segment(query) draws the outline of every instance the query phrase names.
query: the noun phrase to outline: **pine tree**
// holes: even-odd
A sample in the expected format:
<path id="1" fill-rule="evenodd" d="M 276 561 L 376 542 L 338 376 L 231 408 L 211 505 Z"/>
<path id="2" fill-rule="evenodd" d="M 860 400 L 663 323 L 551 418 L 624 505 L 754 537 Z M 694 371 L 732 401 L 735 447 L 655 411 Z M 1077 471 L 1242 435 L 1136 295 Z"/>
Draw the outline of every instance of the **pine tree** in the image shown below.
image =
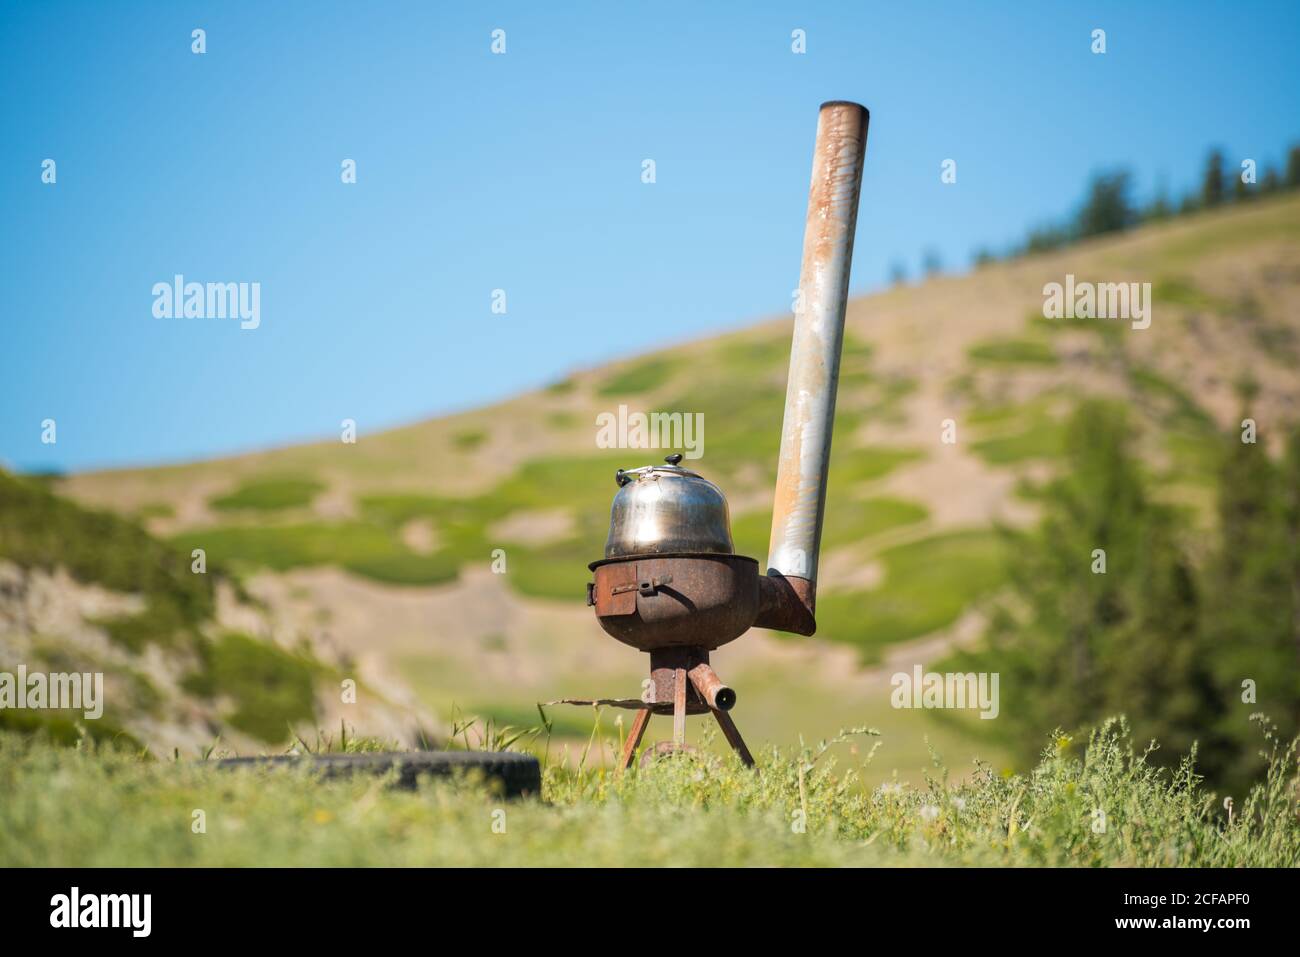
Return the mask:
<path id="1" fill-rule="evenodd" d="M 1126 713 L 1139 736 L 1158 737 L 1171 760 L 1219 722 L 1221 695 L 1201 644 L 1200 603 L 1194 571 L 1180 544 L 1175 513 L 1148 500 L 1140 465 L 1132 453 L 1129 421 L 1123 406 L 1099 401 L 1084 402 L 1069 422 L 1064 475 L 1045 490 L 1042 525 L 1032 534 L 1018 535 L 1011 570 L 1015 599 L 996 613 L 990 628 L 990 666 L 1002 671 L 1003 710 L 1026 757 L 1041 745 L 1043 730 L 1056 726 L 1079 732 L 1112 713 Z"/>
<path id="2" fill-rule="evenodd" d="M 1292 643 L 1297 669 L 1300 669 L 1300 424 L 1290 432 L 1282 463 L 1281 474 L 1283 493 L 1281 501 L 1286 540 L 1289 576 L 1291 584 Z"/>
<path id="3" fill-rule="evenodd" d="M 1233 176 L 1233 197 L 1234 201 L 1239 202 L 1246 201 L 1253 198 L 1254 194 L 1249 185 L 1240 175 Z"/>
<path id="4" fill-rule="evenodd" d="M 1288 152 L 1286 167 L 1285 182 L 1287 188 L 1293 188 L 1300 187 L 1300 146 L 1292 146 Z"/>
<path id="5" fill-rule="evenodd" d="M 1135 221 L 1136 215 L 1129 197 L 1130 179 L 1128 172 L 1121 170 L 1094 176 L 1089 185 L 1086 198 L 1077 218 L 1077 233 L 1081 238 L 1127 229 Z"/>
<path id="6" fill-rule="evenodd" d="M 1263 441 L 1248 444 L 1235 429 L 1226 435 L 1218 486 L 1218 544 L 1209 568 L 1207 591 L 1211 596 L 1204 627 L 1214 659 L 1216 676 L 1228 706 L 1218 730 L 1224 740 L 1232 742 L 1220 758 L 1230 779 L 1246 778 L 1259 760 L 1244 743 L 1250 739 L 1249 714 L 1259 711 L 1269 714 L 1285 737 L 1296 731 L 1295 715 L 1300 705 L 1300 647 L 1297 636 L 1298 584 L 1296 483 L 1300 480 L 1300 440 L 1293 439 L 1291 451 L 1280 465 L 1273 462 Z M 1256 701 L 1244 700 L 1243 682 L 1253 682 Z"/>
<path id="7" fill-rule="evenodd" d="M 1202 185 L 1202 205 L 1208 208 L 1219 205 L 1224 197 L 1223 157 L 1219 150 L 1213 150 L 1208 157 Z"/>

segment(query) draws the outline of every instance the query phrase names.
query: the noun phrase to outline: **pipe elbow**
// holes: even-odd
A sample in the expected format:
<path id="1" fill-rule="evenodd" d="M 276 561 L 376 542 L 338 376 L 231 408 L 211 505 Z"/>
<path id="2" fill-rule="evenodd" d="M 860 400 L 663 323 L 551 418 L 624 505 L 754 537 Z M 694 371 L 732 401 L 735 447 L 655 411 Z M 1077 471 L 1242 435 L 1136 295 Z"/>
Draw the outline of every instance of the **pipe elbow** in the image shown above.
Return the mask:
<path id="1" fill-rule="evenodd" d="M 815 582 L 809 579 L 783 575 L 770 569 L 768 574 L 759 579 L 760 590 L 759 611 L 754 624 L 757 627 L 789 632 L 810 637 L 816 632 L 815 609 Z"/>

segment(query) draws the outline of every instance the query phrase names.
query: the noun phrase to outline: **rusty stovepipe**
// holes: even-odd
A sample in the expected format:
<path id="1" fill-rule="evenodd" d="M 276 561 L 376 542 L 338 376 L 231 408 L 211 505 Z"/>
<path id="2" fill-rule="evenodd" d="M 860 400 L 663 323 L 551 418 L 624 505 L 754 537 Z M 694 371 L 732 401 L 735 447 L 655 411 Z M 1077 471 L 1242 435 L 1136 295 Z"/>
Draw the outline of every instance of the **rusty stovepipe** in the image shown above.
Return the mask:
<path id="1" fill-rule="evenodd" d="M 867 108 L 847 101 L 830 101 L 820 108 L 806 225 L 766 576 L 761 580 L 760 609 L 756 625 L 810 635 L 815 631 L 815 591 L 838 377 L 853 246 L 869 118 Z"/>

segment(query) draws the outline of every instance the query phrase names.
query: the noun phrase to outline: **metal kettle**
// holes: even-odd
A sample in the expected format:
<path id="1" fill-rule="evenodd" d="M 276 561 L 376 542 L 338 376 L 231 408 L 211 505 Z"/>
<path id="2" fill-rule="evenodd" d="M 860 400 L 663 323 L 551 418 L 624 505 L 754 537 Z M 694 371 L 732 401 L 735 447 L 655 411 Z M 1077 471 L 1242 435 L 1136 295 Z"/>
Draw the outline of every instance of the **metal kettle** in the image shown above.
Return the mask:
<path id="1" fill-rule="evenodd" d="M 718 487 L 695 472 L 681 467 L 682 454 L 674 453 L 665 458 L 667 465 L 654 465 L 628 470 L 619 469 L 615 476 L 619 489 L 612 503 L 609 535 L 605 548 L 605 559 L 645 555 L 710 553 L 715 554 L 734 554 L 726 497 Z"/>

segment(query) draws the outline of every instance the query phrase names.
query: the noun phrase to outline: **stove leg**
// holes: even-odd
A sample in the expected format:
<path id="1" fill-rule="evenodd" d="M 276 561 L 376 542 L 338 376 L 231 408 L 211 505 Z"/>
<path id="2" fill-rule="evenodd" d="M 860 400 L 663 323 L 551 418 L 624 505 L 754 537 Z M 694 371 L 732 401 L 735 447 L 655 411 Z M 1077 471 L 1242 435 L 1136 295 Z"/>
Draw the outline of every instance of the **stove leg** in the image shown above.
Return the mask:
<path id="1" fill-rule="evenodd" d="M 675 668 L 674 682 L 673 709 L 673 742 L 675 747 L 679 749 L 683 747 L 685 743 L 686 706 L 687 688 L 687 670 L 683 667 Z"/>
<path id="2" fill-rule="evenodd" d="M 630 767 L 634 759 L 636 751 L 641 741 L 653 711 L 649 708 L 642 708 L 637 711 L 623 749 L 619 770 L 623 771 Z"/>
<path id="3" fill-rule="evenodd" d="M 711 709 L 713 714 L 721 728 L 726 739 L 747 767 L 753 767 L 755 763 L 743 740 L 738 729 L 735 724 L 727 713 L 716 709 Z"/>

